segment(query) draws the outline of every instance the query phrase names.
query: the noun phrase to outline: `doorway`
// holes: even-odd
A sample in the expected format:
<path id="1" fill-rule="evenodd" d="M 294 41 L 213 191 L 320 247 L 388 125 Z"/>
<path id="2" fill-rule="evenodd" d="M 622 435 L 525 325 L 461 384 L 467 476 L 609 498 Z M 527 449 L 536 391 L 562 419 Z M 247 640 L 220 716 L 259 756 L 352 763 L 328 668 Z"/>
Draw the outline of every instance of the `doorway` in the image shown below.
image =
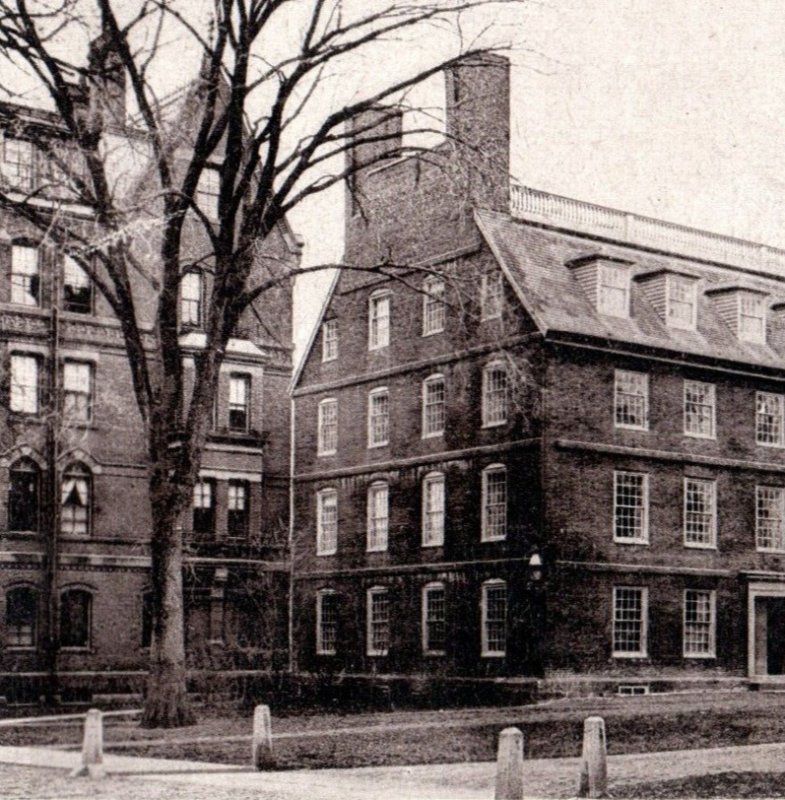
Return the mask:
<path id="1" fill-rule="evenodd" d="M 749 659 L 749 675 L 757 677 L 785 678 L 785 585 L 775 584 L 758 591 L 750 590 L 749 603 L 749 642 L 750 646 Z"/>

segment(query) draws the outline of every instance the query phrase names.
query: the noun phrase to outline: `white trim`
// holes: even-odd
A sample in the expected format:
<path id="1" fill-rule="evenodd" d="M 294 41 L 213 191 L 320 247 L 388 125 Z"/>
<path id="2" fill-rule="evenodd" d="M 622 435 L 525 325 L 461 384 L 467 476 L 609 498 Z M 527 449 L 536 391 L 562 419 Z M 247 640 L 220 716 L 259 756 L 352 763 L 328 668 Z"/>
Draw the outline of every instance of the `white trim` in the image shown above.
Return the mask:
<path id="1" fill-rule="evenodd" d="M 509 416 L 509 388 L 508 383 L 509 371 L 505 362 L 499 359 L 494 359 L 483 366 L 481 407 L 482 429 L 498 427 L 507 424 Z M 504 373 L 504 414 L 502 419 L 492 421 L 488 421 L 489 410 L 487 401 L 489 373 L 498 371 Z"/>
<path id="2" fill-rule="evenodd" d="M 614 544 L 649 544 L 649 474 L 632 470 L 613 470 L 613 491 L 612 514 L 612 531 Z M 641 535 L 637 537 L 618 536 L 616 528 L 617 494 L 617 478 L 622 475 L 635 475 L 644 478 L 641 485 L 642 497 L 642 516 Z"/>
<path id="3" fill-rule="evenodd" d="M 422 287 L 423 294 L 422 313 L 422 323 L 421 336 L 426 337 L 436 335 L 444 332 L 446 325 L 446 314 L 447 306 L 443 299 L 439 300 L 434 297 L 431 286 L 437 283 L 441 284 L 442 299 L 446 293 L 446 286 L 444 278 L 439 275 L 429 275 L 424 279 Z M 427 313 L 429 301 L 436 299 L 442 305 L 444 316 L 441 327 L 434 328 L 433 330 L 426 330 Z"/>
<path id="4" fill-rule="evenodd" d="M 337 652 L 335 648 L 326 648 L 323 646 L 322 625 L 322 618 L 323 612 L 322 605 L 324 596 L 338 597 L 337 592 L 331 588 L 324 588 L 317 591 L 316 596 L 316 651 L 317 655 L 335 656 Z"/>
<path id="5" fill-rule="evenodd" d="M 495 463 L 487 466 L 482 470 L 481 477 L 481 542 L 485 542 L 502 541 L 506 539 L 507 517 L 509 505 L 507 474 L 507 468 L 505 464 L 499 463 Z M 486 516 L 487 490 L 487 479 L 490 474 L 503 474 L 505 479 L 504 483 L 505 489 L 505 532 L 501 535 L 491 535 L 487 533 Z"/>
<path id="6" fill-rule="evenodd" d="M 716 590 L 710 589 L 700 589 L 688 587 L 684 589 L 682 596 L 682 605 L 683 609 L 682 618 L 682 653 L 683 657 L 691 660 L 716 659 L 716 632 L 717 628 L 716 607 Z M 697 592 L 709 595 L 709 609 L 710 613 L 709 642 L 710 646 L 708 652 L 694 653 L 688 653 L 686 650 L 686 641 L 687 621 L 686 617 L 687 607 L 687 596 L 688 592 Z"/>
<path id="7" fill-rule="evenodd" d="M 388 550 L 390 521 L 389 490 L 389 485 L 386 481 L 381 480 L 372 482 L 368 487 L 366 494 L 366 552 L 384 552 Z M 372 525 L 375 525 L 376 518 L 372 515 L 375 509 L 375 502 L 376 496 L 382 489 L 384 490 L 385 510 L 385 525 L 383 542 L 372 542 Z M 378 540 L 379 536 L 377 531 L 376 537 Z"/>
<path id="8" fill-rule="evenodd" d="M 648 587 L 642 586 L 636 586 L 620 585 L 612 587 L 612 622 L 611 641 L 613 658 L 625 659 L 628 658 L 648 658 Z M 615 648 L 617 590 L 633 590 L 641 592 L 640 649 L 637 651 L 617 651 Z"/>
<path id="9" fill-rule="evenodd" d="M 708 440 L 716 440 L 716 413 L 717 407 L 716 384 L 712 382 L 703 381 L 685 378 L 683 382 L 683 427 L 684 435 L 693 438 Z M 686 397 L 688 384 L 699 385 L 711 388 L 711 434 L 705 434 L 694 432 L 687 431 L 687 401 Z"/>
<path id="10" fill-rule="evenodd" d="M 335 397 L 327 397 L 319 402 L 317 410 L 317 456 L 324 456 L 333 455 L 337 452 L 338 432 L 338 399 Z M 323 419 L 323 411 L 325 406 L 330 404 L 334 405 L 335 409 L 335 424 L 336 428 L 335 435 L 335 446 L 331 449 L 322 449 L 323 439 L 322 435 Z"/>
<path id="11" fill-rule="evenodd" d="M 389 589 L 385 586 L 373 586 L 368 589 L 366 593 L 366 656 L 387 656 L 389 653 L 389 638 L 391 630 L 391 617 L 389 603 Z M 388 599 L 388 610 L 386 623 L 387 625 L 388 647 L 381 649 L 374 648 L 372 645 L 372 597 L 377 596 L 386 596 Z"/>
<path id="12" fill-rule="evenodd" d="M 508 605 L 509 599 L 506 580 L 498 579 L 490 579 L 483 582 L 481 589 L 481 657 L 486 658 L 501 658 L 506 657 L 506 642 L 508 633 L 507 626 L 507 621 L 509 617 L 509 610 Z M 504 588 L 505 592 L 505 650 L 489 650 L 487 630 L 487 593 L 490 588 Z"/>
<path id="13" fill-rule="evenodd" d="M 388 387 L 387 386 L 377 387 L 369 391 L 368 395 L 367 416 L 367 447 L 370 448 L 384 447 L 389 445 L 390 412 L 390 395 Z M 387 398 L 387 437 L 383 440 L 377 442 L 373 441 L 372 430 L 372 409 L 374 397 L 380 396 L 384 394 Z"/>
<path id="14" fill-rule="evenodd" d="M 683 483 L 683 519 L 682 523 L 683 543 L 686 548 L 694 549 L 717 550 L 717 520 L 718 516 L 717 501 L 717 484 L 716 479 L 710 478 L 704 478 L 693 476 L 684 476 Z M 687 541 L 687 485 L 690 481 L 710 485 L 711 516 L 710 543 L 694 542 Z"/>
<path id="15" fill-rule="evenodd" d="M 383 288 L 372 292 L 368 299 L 368 350 L 371 351 L 381 350 L 389 346 L 391 339 L 391 319 L 392 309 L 391 298 L 392 294 L 391 290 L 387 288 Z M 387 298 L 387 318 L 386 341 L 373 343 L 373 320 L 374 306 L 376 302 Z"/>
<path id="16" fill-rule="evenodd" d="M 768 392 L 757 390 L 755 396 L 755 419 L 754 423 L 755 431 L 755 442 L 757 446 L 776 448 L 782 448 L 785 444 L 785 395 L 774 392 Z M 762 442 L 758 437 L 758 428 L 759 402 L 761 397 L 768 397 L 777 398 L 780 419 L 779 426 L 779 440 L 776 442 Z"/>
<path id="17" fill-rule="evenodd" d="M 755 550 L 758 552 L 781 553 L 785 553 L 785 541 L 783 547 L 779 548 L 775 547 L 763 547 L 759 545 L 759 524 L 760 520 L 758 512 L 758 498 L 759 494 L 762 489 L 776 490 L 780 495 L 779 500 L 781 519 L 781 528 L 785 528 L 785 487 L 781 486 L 765 484 L 756 484 L 755 488 L 754 503 L 755 531 Z M 783 539 L 785 539 L 785 532 L 783 532 Z"/>
<path id="18" fill-rule="evenodd" d="M 446 428 L 446 381 L 443 373 L 435 373 L 430 375 L 422 381 L 421 400 L 421 439 L 429 439 L 443 436 Z M 441 382 L 443 389 L 443 397 L 441 405 L 443 409 L 441 429 L 431 432 L 426 432 L 427 404 L 427 393 L 429 385 L 437 382 Z"/>
<path id="19" fill-rule="evenodd" d="M 755 668 L 756 654 L 755 642 L 756 638 L 755 613 L 755 599 L 769 597 L 780 598 L 785 598 L 785 582 L 753 581 L 748 584 L 747 589 L 748 602 L 747 607 L 747 630 L 748 634 L 747 641 L 747 669 L 749 678 L 767 677 L 769 673 L 757 673 Z"/>
<path id="20" fill-rule="evenodd" d="M 482 273 L 480 291 L 480 322 L 501 318 L 503 313 L 504 301 L 504 276 L 501 269 L 495 270 L 487 269 Z M 498 290 L 499 294 L 498 307 L 495 313 L 491 314 L 487 313 L 489 278 L 492 276 L 499 285 Z"/>
<path id="21" fill-rule="evenodd" d="M 422 587 L 421 594 L 421 642 L 423 655 L 434 657 L 443 656 L 447 653 L 445 648 L 436 650 L 428 648 L 428 614 L 429 604 L 427 599 L 430 591 L 435 590 L 440 590 L 444 596 L 445 618 L 445 645 L 446 643 L 446 598 L 447 596 L 445 583 L 441 581 L 434 581 L 426 584 Z"/>
<path id="22" fill-rule="evenodd" d="M 338 333 L 338 320 L 335 316 L 330 319 L 321 322 L 320 330 L 322 345 L 322 355 L 321 362 L 326 363 L 337 360 L 339 354 Z M 328 325 L 335 325 L 335 336 L 334 340 L 335 348 L 335 354 L 331 356 L 327 356 L 327 339 L 325 335 L 326 331 Z"/>
<path id="23" fill-rule="evenodd" d="M 680 274 L 666 273 L 665 278 L 665 317 L 666 325 L 674 329 L 689 330 L 695 330 L 697 325 L 697 282 L 696 278 Z M 673 320 L 670 315 L 671 305 L 671 281 L 680 282 L 691 290 L 692 299 L 691 306 L 691 317 L 689 321 L 685 323 L 678 320 Z"/>
<path id="24" fill-rule="evenodd" d="M 316 498 L 316 556 L 325 556 L 334 555 L 337 551 L 338 527 L 338 494 L 337 489 L 330 487 L 325 487 L 316 492 Z M 325 501 L 327 497 L 334 498 L 335 514 L 336 514 L 335 529 L 335 543 L 330 547 L 324 547 L 323 514 Z"/>
<path id="25" fill-rule="evenodd" d="M 443 547 L 445 539 L 446 507 L 446 478 L 444 473 L 440 471 L 432 471 L 425 475 L 421 482 L 421 547 L 425 548 L 438 547 Z M 441 530 L 441 536 L 436 541 L 426 541 L 426 531 L 428 516 L 428 509 L 427 505 L 428 497 L 428 487 L 438 482 L 442 484 L 442 500 L 441 517 L 442 521 Z"/>
<path id="26" fill-rule="evenodd" d="M 234 469 L 234 470 L 219 468 L 211 468 L 209 469 L 200 469 L 199 473 L 199 477 L 210 478 L 223 481 L 238 480 L 250 483 L 263 483 L 263 478 L 258 469 L 246 471 Z"/>
<path id="27" fill-rule="evenodd" d="M 614 370 L 613 420 L 615 428 L 642 431 L 649 431 L 649 401 L 650 395 L 649 374 L 638 370 L 618 369 Z M 645 391 L 642 396 L 644 408 L 643 416 L 644 420 L 642 424 L 619 423 L 617 418 L 619 387 L 619 378 L 621 374 L 632 375 L 643 378 L 643 386 Z"/>

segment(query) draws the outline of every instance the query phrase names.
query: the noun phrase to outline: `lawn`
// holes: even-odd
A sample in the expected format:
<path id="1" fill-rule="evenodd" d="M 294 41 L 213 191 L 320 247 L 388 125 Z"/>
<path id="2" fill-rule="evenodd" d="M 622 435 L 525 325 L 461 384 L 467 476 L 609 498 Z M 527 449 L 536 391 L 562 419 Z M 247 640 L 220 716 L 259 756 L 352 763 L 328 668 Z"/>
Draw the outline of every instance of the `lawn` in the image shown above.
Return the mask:
<path id="1" fill-rule="evenodd" d="M 785 741 L 785 695 L 735 691 L 635 697 L 584 698 L 546 702 L 528 706 L 351 714 L 321 713 L 277 715 L 272 701 L 275 756 L 278 768 L 339 767 L 440 763 L 493 760 L 499 731 L 512 724 L 524 731 L 526 757 L 574 756 L 580 754 L 583 720 L 592 714 L 605 717 L 609 754 L 616 754 Z M 198 727 L 163 731 L 141 729 L 133 720 L 106 719 L 105 747 L 108 752 L 175 758 L 187 758 L 234 764 L 248 764 L 250 749 L 251 712 L 218 713 L 203 709 Z M 0 728 L 0 744 L 42 744 L 78 747 L 81 737 L 80 724 L 39 727 Z M 684 796 L 693 796 L 688 787 Z"/>
<path id="2" fill-rule="evenodd" d="M 642 798 L 654 800 L 660 798 L 785 798 L 785 773 L 755 772 L 727 772 L 717 774 L 657 782 L 644 783 L 609 792 L 608 798 Z"/>

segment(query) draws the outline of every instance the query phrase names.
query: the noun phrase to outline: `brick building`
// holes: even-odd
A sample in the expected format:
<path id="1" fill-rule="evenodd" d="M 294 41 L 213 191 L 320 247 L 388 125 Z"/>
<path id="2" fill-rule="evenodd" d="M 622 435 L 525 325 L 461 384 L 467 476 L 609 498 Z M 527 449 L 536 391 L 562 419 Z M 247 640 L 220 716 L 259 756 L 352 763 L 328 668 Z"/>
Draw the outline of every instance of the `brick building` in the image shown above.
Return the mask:
<path id="1" fill-rule="evenodd" d="M 150 530 L 145 437 L 136 405 L 120 326 L 109 305 L 78 265 L 24 219 L 24 213 L 0 212 L 0 343 L 2 378 L 0 467 L 0 694 L 20 703 L 36 698 L 49 665 L 45 652 L 50 629 L 57 643 L 56 666 L 63 700 L 142 686 L 147 664 L 150 630 L 149 604 Z M 290 400 L 292 323 L 290 286 L 283 284 L 248 310 L 228 348 L 219 383 L 219 394 L 192 510 L 181 519 L 186 537 L 186 634 L 190 667 L 264 669 L 285 650 L 285 551 L 288 526 Z M 36 202 L 89 223 L 89 210 L 73 202 L 66 186 L 51 179 L 55 171 L 39 143 L 67 154 L 69 145 L 53 113 L 6 103 L 0 109 L 0 177 L 6 192 L 24 197 L 40 187 Z M 74 98 L 89 113 L 101 113 L 108 152 L 123 160 L 122 181 L 129 198 L 149 183 L 144 140 L 126 116 L 124 73 L 110 70 L 105 85 L 74 84 Z M 181 283 L 180 314 L 185 383 L 204 338 L 202 327 L 211 276 L 208 262 L 201 258 L 203 233 L 193 221 L 186 221 L 187 248 L 205 269 L 190 268 Z M 267 259 L 295 266 L 301 243 L 283 225 L 269 237 L 254 270 L 261 274 Z M 188 148 L 190 94 L 185 89 L 169 99 L 169 113 L 181 147 Z M 152 324 L 155 309 L 154 280 L 140 273 L 133 286 L 136 305 Z M 139 205 L 140 248 L 155 236 L 155 210 L 152 203 Z M 208 217 L 217 213 L 216 184 L 208 174 L 199 188 L 199 205 Z M 155 265 L 143 251 L 139 257 L 154 273 Z M 90 58 L 101 54 L 99 41 Z"/>
<path id="2" fill-rule="evenodd" d="M 337 276 L 301 368 L 295 378 L 295 538 L 296 656 L 300 669 L 316 672 L 471 678 L 525 678 L 641 691 L 666 684 L 772 682 L 785 671 L 785 252 L 514 186 L 508 189 L 509 103 L 507 63 L 491 59 L 457 68 L 447 76 L 447 130 L 459 135 L 428 155 L 386 161 L 360 175 L 347 198 L 346 262 L 351 265 L 412 264 L 394 278 L 348 270 Z"/>

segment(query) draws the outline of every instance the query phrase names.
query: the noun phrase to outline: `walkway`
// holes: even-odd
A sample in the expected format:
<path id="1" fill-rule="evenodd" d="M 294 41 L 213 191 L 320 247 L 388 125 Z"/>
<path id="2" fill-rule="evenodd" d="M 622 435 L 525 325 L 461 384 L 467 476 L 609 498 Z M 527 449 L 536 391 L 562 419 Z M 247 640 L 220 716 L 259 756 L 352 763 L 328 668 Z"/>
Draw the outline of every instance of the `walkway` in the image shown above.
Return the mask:
<path id="1" fill-rule="evenodd" d="M 34 768 L 0 767 L 0 798 L 67 798 L 71 800 L 102 798 L 122 800 L 324 800 L 367 800 L 374 797 L 401 800 L 488 800 L 493 797 L 494 763 L 481 763 L 326 770 L 255 772 L 245 768 L 208 763 L 107 755 L 104 762 L 109 778 L 94 783 L 85 779 L 68 779 L 64 775 L 80 763 L 80 753 L 38 748 L 0 747 L 0 764 Z M 609 757 L 609 783 L 615 788 L 640 782 L 728 771 L 785 771 L 785 743 Z M 561 798 L 574 796 L 580 762 L 575 758 L 535 759 L 526 762 L 526 797 Z"/>

